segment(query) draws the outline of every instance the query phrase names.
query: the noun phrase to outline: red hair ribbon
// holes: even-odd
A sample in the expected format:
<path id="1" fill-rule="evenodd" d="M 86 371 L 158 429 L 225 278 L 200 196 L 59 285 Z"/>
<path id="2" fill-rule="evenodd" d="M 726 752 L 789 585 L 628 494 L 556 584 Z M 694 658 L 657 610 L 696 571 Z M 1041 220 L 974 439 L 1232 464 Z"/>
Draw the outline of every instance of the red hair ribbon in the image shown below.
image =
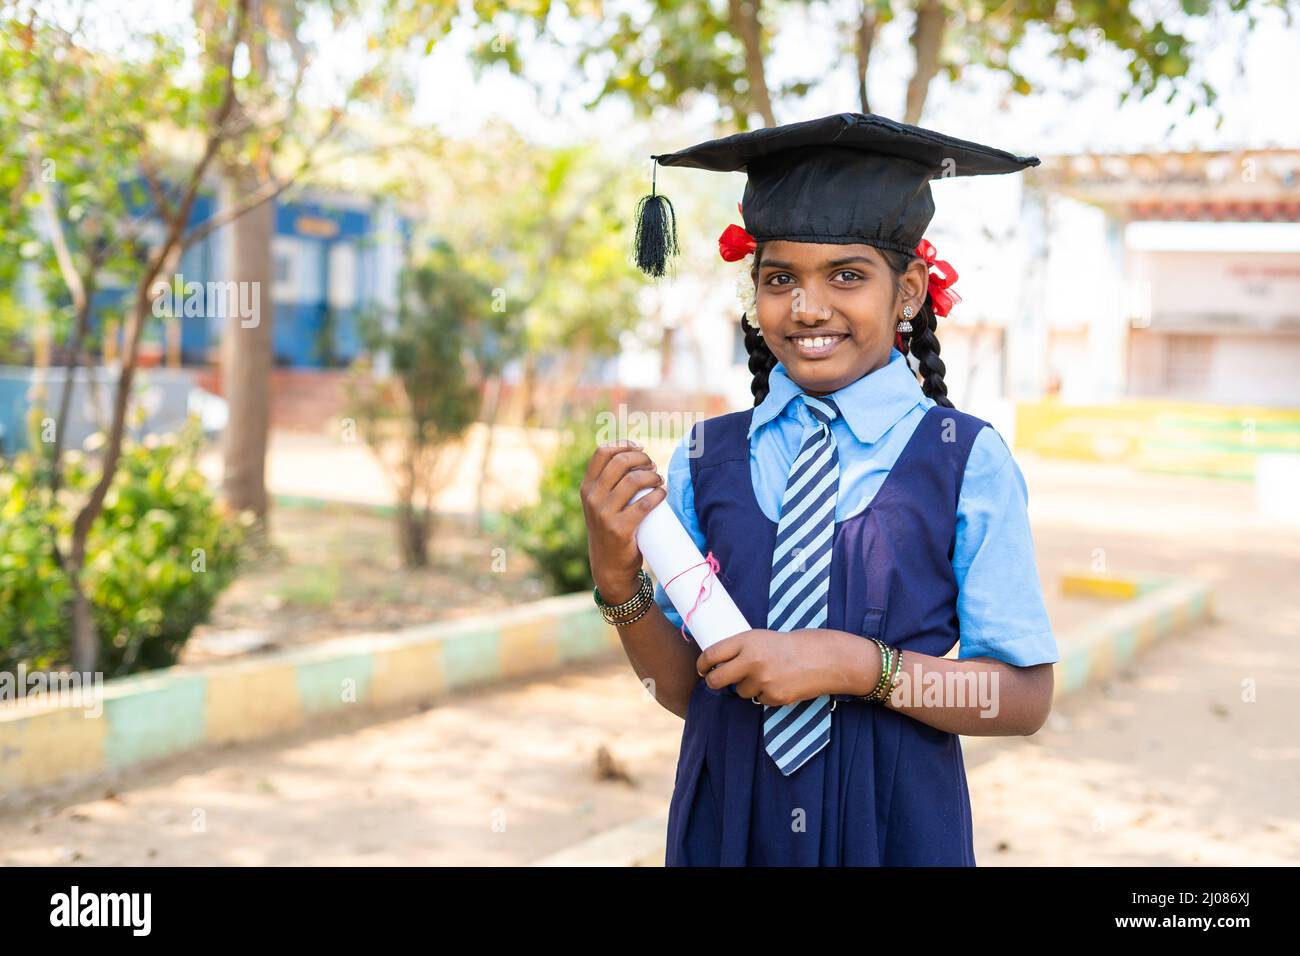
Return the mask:
<path id="1" fill-rule="evenodd" d="M 923 259 L 930 269 L 938 268 L 940 274 L 930 271 L 928 289 L 934 313 L 938 316 L 947 316 L 953 305 L 962 301 L 958 293 L 950 288 L 959 276 L 950 263 L 937 258 L 937 250 L 928 240 L 922 239 L 915 248 L 916 255 Z"/>
<path id="2" fill-rule="evenodd" d="M 729 262 L 738 261 L 756 250 L 756 240 L 741 226 L 731 224 L 723 232 L 719 238 L 719 251 L 722 258 Z M 741 202 L 737 203 L 738 212 L 743 216 L 743 208 Z"/>
<path id="3" fill-rule="evenodd" d="M 740 226 L 731 223 L 723 232 L 719 238 L 719 251 L 721 256 L 725 261 L 732 262 L 738 261 L 756 250 L 756 240 Z"/>
<path id="4" fill-rule="evenodd" d="M 703 564 L 707 564 L 710 569 L 704 580 L 709 582 L 709 594 L 711 595 L 712 580 L 720 569 L 720 564 L 711 551 L 709 551 L 704 561 L 691 566 L 669 579 L 664 586 L 666 591 L 667 586 L 683 574 Z M 691 640 L 686 634 L 686 628 L 691 616 L 698 607 L 702 598 L 705 597 L 705 583 L 702 581 L 693 606 L 686 614 L 681 627 L 681 632 L 684 640 Z"/>

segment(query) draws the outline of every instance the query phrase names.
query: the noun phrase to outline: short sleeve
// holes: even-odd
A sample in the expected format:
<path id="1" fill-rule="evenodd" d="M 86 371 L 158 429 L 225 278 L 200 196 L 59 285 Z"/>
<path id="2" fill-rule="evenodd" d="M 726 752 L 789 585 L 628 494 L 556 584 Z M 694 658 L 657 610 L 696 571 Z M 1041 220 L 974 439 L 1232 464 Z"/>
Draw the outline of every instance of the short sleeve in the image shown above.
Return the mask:
<path id="1" fill-rule="evenodd" d="M 701 552 L 705 552 L 705 540 L 694 509 L 694 489 L 691 477 L 687 447 L 690 437 L 688 433 L 674 450 L 668 470 L 666 499 L 678 519 Z M 682 617 L 668 597 L 661 583 L 656 582 L 654 599 L 670 622 L 680 630 L 683 623 Z M 688 626 L 685 634 L 693 636 Z"/>
<path id="2" fill-rule="evenodd" d="M 959 658 L 991 657 L 1019 667 L 1059 661 L 1058 648 L 1045 607 L 1027 510 L 1027 488 L 1024 477 L 1001 435 L 991 425 L 979 431 L 968 458 L 959 497 L 956 533 L 952 563 L 959 591 L 957 604 L 960 632 Z"/>

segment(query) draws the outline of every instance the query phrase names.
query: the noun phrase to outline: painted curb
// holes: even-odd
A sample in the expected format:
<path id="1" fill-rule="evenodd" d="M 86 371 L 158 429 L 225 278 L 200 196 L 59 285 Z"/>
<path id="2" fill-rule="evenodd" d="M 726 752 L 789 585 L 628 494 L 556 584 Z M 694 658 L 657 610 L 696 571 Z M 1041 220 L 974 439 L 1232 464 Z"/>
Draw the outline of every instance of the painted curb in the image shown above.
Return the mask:
<path id="1" fill-rule="evenodd" d="M 455 690 L 552 670 L 570 662 L 594 659 L 622 649 L 617 630 L 604 622 L 588 591 L 545 599 L 497 612 L 390 633 L 349 636 L 301 648 L 226 662 L 172 667 L 103 682 L 102 698 L 59 705 L 22 702 L 0 705 L 0 796 L 33 787 L 69 782 L 171 756 L 205 745 L 249 741 L 302 727 L 315 715 L 354 706 L 376 708 L 432 700 Z"/>
<path id="2" fill-rule="evenodd" d="M 1062 593 L 1068 596 L 1083 597 L 1088 599 L 1126 601 L 1134 599 L 1170 583 L 1168 578 L 1157 576 L 1137 577 L 1072 570 L 1062 573 L 1060 580 Z"/>
<path id="3" fill-rule="evenodd" d="M 1154 587 L 1141 597 L 1103 612 L 1089 622 L 1073 629 L 1062 643 L 1064 649 L 1061 661 L 1057 662 L 1054 701 L 1089 684 L 1110 676 L 1132 660 L 1142 649 L 1188 625 L 1205 620 L 1211 612 L 1212 592 L 1208 586 L 1199 581 L 1166 579 L 1163 585 Z"/>
<path id="4" fill-rule="evenodd" d="M 1145 592 L 1125 604 L 1105 610 L 1086 625 L 1070 631 L 1060 642 L 1065 650 L 1055 667 L 1053 704 L 1065 696 L 1113 675 L 1151 643 L 1210 617 L 1212 605 L 1212 590 L 1201 581 L 1164 578 L 1144 578 L 1138 591 Z M 664 866 L 667 810 L 634 820 L 535 861 L 531 866 L 546 867 L 609 866 Z M 988 745 L 991 738 L 962 736 L 960 745 L 967 761 Z"/>

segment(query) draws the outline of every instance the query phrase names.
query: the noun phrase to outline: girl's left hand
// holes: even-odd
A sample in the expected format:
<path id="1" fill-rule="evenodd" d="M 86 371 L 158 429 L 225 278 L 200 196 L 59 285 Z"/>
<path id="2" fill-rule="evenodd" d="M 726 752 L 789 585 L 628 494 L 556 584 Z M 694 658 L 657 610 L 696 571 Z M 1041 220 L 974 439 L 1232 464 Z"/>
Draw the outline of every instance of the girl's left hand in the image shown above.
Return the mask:
<path id="1" fill-rule="evenodd" d="M 738 695 L 750 699 L 757 697 L 767 706 L 780 706 L 833 693 L 856 693 L 870 675 L 856 672 L 867 669 L 864 639 L 847 632 L 810 628 L 786 632 L 758 629 L 742 632 L 710 646 L 697 659 L 697 670 L 710 688 L 719 689 L 735 683 Z"/>

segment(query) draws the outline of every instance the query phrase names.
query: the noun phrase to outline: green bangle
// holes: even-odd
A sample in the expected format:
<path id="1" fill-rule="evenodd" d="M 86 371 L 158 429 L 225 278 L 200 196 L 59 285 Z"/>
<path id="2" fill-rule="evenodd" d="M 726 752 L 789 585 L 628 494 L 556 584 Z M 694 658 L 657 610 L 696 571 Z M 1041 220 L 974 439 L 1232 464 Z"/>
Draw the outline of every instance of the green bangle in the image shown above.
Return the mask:
<path id="1" fill-rule="evenodd" d="M 890 697 L 898 684 L 898 672 L 901 665 L 902 649 L 893 649 L 894 662 L 888 683 L 883 692 L 881 698 L 882 702 Z"/>
<path id="2" fill-rule="evenodd" d="M 866 699 L 872 702 L 878 702 L 882 697 L 882 693 L 889 679 L 889 673 L 892 662 L 892 652 L 890 648 L 878 639 L 873 638 L 881 653 L 882 664 L 880 677 L 876 685 Z"/>

